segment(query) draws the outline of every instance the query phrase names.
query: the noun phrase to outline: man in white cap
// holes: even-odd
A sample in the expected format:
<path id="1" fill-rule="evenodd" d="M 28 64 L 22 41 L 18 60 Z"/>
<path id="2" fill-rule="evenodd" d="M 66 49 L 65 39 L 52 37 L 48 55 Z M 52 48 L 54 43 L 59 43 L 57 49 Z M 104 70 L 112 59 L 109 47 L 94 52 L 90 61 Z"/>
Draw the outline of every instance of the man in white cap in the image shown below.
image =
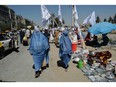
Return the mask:
<path id="1" fill-rule="evenodd" d="M 29 44 L 29 40 L 31 33 L 30 28 L 32 27 L 27 27 L 27 29 L 25 35 L 27 38 Z"/>

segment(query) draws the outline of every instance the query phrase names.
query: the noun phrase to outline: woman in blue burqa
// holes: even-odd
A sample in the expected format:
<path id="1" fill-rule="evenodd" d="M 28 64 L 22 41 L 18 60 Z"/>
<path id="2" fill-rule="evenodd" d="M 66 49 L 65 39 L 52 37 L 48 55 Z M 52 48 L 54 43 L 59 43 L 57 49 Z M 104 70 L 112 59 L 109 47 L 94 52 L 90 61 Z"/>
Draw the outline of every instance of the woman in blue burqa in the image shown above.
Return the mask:
<path id="1" fill-rule="evenodd" d="M 71 58 L 72 49 L 71 48 L 71 40 L 69 38 L 68 34 L 68 30 L 64 30 L 61 37 L 60 36 L 59 44 L 60 48 L 59 51 L 59 55 L 65 66 L 64 65 L 66 72 L 68 68 L 68 64 Z"/>
<path id="2" fill-rule="evenodd" d="M 34 63 L 35 69 L 35 78 L 39 77 L 41 73 L 41 68 L 43 64 L 45 53 L 45 52 L 49 47 L 49 45 L 46 37 L 42 34 L 37 26 L 34 26 L 34 31 L 31 37 L 30 41 L 30 45 L 29 50 L 31 55 L 32 55 Z"/>

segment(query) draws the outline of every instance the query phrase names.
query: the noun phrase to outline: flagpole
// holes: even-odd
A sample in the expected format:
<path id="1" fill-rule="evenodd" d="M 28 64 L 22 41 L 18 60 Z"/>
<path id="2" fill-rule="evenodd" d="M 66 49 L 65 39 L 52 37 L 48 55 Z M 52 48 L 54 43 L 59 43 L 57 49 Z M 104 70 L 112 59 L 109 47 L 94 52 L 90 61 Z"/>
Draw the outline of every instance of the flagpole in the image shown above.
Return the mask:
<path id="1" fill-rule="evenodd" d="M 64 26 L 62 22 L 62 18 L 61 11 L 61 6 L 59 4 L 58 16 L 59 20 L 61 24 L 61 26 L 65 27 Z"/>
<path id="2" fill-rule="evenodd" d="M 74 20 L 75 24 L 74 24 L 76 28 L 77 26 L 79 33 L 79 34 L 82 41 L 83 50 L 84 49 L 86 49 L 86 46 L 84 40 L 82 36 L 81 30 L 79 24 L 77 22 L 78 16 L 76 8 L 77 7 L 73 5 L 73 9 L 74 13 L 73 12 L 74 18 Z"/>
<path id="3" fill-rule="evenodd" d="M 78 29 L 80 33 L 80 37 L 82 41 L 83 50 L 84 49 L 86 49 L 86 46 L 84 40 L 82 36 L 81 30 L 79 25 L 78 24 Z"/>
<path id="4" fill-rule="evenodd" d="M 46 28 L 47 27 L 48 29 L 48 23 L 51 16 L 47 8 L 43 5 L 41 5 L 41 9 L 42 17 L 43 27 Z"/>

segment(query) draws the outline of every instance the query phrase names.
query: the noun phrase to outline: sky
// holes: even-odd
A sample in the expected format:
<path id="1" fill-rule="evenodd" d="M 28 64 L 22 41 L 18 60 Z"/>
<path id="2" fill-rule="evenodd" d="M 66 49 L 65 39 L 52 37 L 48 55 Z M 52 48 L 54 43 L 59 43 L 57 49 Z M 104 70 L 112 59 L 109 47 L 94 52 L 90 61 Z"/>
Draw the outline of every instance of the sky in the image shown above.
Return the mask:
<path id="1" fill-rule="evenodd" d="M 104 20 L 105 17 L 108 21 L 108 19 L 111 15 L 112 18 L 116 13 L 116 5 L 76 5 L 77 10 L 79 18 L 78 21 L 79 24 L 82 24 L 84 19 L 88 16 L 94 11 L 95 11 L 95 15 L 100 17 L 101 20 Z M 41 9 L 40 5 L 8 5 L 8 7 L 14 10 L 16 14 L 21 15 L 25 18 L 27 18 L 35 22 L 37 25 L 42 26 L 42 20 Z M 65 23 L 65 25 L 69 25 L 69 27 L 72 23 L 72 9 L 71 5 L 61 5 L 61 10 L 62 18 L 64 19 Z M 57 18 L 58 14 L 58 5 L 45 5 L 47 8 L 50 14 L 54 13 Z"/>

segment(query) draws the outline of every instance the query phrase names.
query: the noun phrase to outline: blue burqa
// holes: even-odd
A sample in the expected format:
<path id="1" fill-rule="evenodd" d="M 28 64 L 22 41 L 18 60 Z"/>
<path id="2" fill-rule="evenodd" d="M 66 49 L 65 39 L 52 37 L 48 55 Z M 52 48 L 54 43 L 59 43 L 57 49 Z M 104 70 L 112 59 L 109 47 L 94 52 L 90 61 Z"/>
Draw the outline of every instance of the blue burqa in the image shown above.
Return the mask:
<path id="1" fill-rule="evenodd" d="M 41 33 L 37 27 L 35 27 L 35 30 L 32 35 L 30 41 L 30 45 L 29 49 L 30 53 L 33 57 L 35 67 L 35 71 L 37 71 L 41 69 L 42 65 L 44 60 L 45 52 L 49 47 L 49 45 L 46 37 Z"/>
<path id="2" fill-rule="evenodd" d="M 68 32 L 66 29 L 62 34 L 61 39 L 60 37 L 59 44 L 60 48 L 59 51 L 59 55 L 62 61 L 64 62 L 65 66 L 66 67 L 67 67 L 69 62 L 71 58 L 71 55 L 70 55 L 72 51 L 71 44 L 71 40 L 69 39 Z"/>

